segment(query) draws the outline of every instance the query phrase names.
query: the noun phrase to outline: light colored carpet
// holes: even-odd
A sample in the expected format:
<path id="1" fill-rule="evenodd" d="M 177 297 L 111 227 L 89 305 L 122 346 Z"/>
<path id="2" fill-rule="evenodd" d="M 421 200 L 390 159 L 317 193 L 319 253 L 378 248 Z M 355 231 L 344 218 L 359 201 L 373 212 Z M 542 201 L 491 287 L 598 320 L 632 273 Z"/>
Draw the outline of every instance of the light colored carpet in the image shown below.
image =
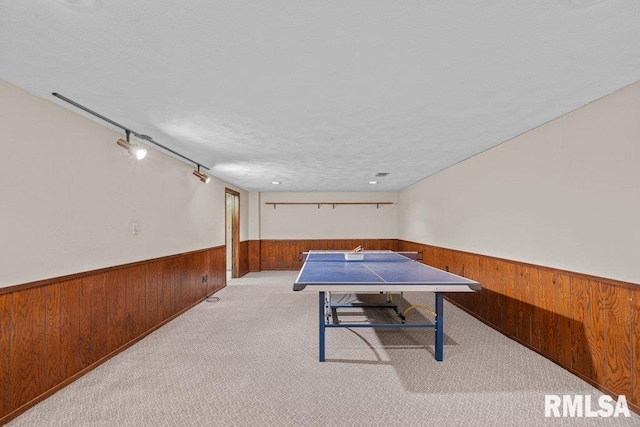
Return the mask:
<path id="1" fill-rule="evenodd" d="M 427 425 L 431 426 L 640 425 L 640 418 L 633 413 L 631 418 L 577 418 L 549 419 L 544 416 L 544 394 L 583 394 L 601 396 L 597 390 L 544 358 L 506 338 L 445 301 L 445 361 L 437 362 L 433 357 L 433 331 L 426 330 L 331 329 L 327 331 L 327 363 L 317 361 L 317 294 L 291 291 L 297 272 L 272 272 L 266 271 L 235 279 L 217 295 L 218 303 L 202 303 L 17 418 L 9 425 L 18 426 L 135 426 L 322 425 L 339 426 L 362 425 Z M 404 294 L 409 302 L 433 306 L 433 294 Z M 361 321 L 364 315 L 348 311 L 344 318 Z M 409 315 L 409 321 L 418 321 L 423 314 L 414 310 Z M 378 311 L 367 310 L 364 314 L 371 317 L 386 316 Z"/>

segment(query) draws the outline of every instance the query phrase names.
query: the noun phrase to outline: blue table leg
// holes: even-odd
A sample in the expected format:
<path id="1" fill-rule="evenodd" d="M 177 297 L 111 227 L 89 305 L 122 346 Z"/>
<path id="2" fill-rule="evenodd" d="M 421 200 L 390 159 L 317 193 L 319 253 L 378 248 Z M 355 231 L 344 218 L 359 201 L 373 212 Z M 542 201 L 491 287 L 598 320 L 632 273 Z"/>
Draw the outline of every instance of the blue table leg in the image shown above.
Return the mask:
<path id="1" fill-rule="evenodd" d="M 325 292 L 319 292 L 319 361 L 324 363 L 325 359 Z"/>
<path id="2" fill-rule="evenodd" d="M 436 326 L 435 337 L 435 357 L 437 361 L 443 361 L 444 332 L 444 325 L 443 302 L 443 296 L 441 292 L 436 292 L 435 295 Z"/>

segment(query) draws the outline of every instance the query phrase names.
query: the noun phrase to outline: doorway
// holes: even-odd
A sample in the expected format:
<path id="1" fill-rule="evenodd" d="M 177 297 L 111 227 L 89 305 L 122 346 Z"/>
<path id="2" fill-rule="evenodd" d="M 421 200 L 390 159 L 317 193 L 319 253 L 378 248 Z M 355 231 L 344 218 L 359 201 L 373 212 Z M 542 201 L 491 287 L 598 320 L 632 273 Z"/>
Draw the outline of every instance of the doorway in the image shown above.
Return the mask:
<path id="1" fill-rule="evenodd" d="M 240 237 L 239 233 L 240 193 L 225 187 L 225 235 L 226 257 L 226 277 L 228 282 L 232 278 L 239 278 L 239 243 Z"/>

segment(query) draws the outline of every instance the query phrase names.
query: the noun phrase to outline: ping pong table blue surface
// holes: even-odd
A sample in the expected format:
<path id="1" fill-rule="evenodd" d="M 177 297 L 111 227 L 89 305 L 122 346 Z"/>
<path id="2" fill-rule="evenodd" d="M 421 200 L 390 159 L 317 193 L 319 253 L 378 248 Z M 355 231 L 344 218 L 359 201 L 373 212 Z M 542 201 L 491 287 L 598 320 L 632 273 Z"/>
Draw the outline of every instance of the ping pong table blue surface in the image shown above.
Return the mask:
<path id="1" fill-rule="evenodd" d="M 370 284 L 437 285 L 457 285 L 464 284 L 475 288 L 476 282 L 417 262 L 410 258 L 401 254 L 389 251 L 365 252 L 363 260 L 345 260 L 344 252 L 336 252 L 310 251 L 306 257 L 304 265 L 296 281 L 297 285 L 330 284 Z"/>

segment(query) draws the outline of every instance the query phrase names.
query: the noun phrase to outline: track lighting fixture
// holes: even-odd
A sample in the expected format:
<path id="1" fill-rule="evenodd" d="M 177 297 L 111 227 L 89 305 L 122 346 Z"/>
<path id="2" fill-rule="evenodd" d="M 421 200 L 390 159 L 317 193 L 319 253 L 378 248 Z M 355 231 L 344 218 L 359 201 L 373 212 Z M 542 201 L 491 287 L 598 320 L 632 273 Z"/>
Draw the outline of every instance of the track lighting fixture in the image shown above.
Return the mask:
<path id="1" fill-rule="evenodd" d="M 117 145 L 118 145 L 124 148 L 128 151 L 130 155 L 135 156 L 138 160 L 142 160 L 147 154 L 147 150 L 139 145 L 130 143 L 129 140 L 130 136 L 130 132 L 126 130 L 126 141 L 121 138 L 117 140 Z"/>
<path id="2" fill-rule="evenodd" d="M 200 179 L 203 183 L 207 183 L 210 181 L 210 177 L 204 173 L 200 172 L 200 166 L 198 163 L 197 168 L 197 170 L 195 170 L 194 169 L 193 174 Z"/>
<path id="3" fill-rule="evenodd" d="M 147 154 L 147 150 L 141 145 L 130 142 L 130 133 L 139 139 L 153 145 L 182 159 L 190 164 L 196 164 L 198 169 L 193 171 L 193 174 L 204 183 L 210 182 L 210 177 L 204 173 L 200 172 L 201 165 L 205 169 L 210 169 L 193 160 L 157 142 L 150 136 L 145 134 L 139 133 L 96 112 L 54 91 L 52 95 L 57 98 L 106 122 L 125 131 L 126 135 L 126 140 L 118 139 L 117 144 L 127 150 L 130 155 L 134 156 L 139 160 L 143 159 Z"/>

